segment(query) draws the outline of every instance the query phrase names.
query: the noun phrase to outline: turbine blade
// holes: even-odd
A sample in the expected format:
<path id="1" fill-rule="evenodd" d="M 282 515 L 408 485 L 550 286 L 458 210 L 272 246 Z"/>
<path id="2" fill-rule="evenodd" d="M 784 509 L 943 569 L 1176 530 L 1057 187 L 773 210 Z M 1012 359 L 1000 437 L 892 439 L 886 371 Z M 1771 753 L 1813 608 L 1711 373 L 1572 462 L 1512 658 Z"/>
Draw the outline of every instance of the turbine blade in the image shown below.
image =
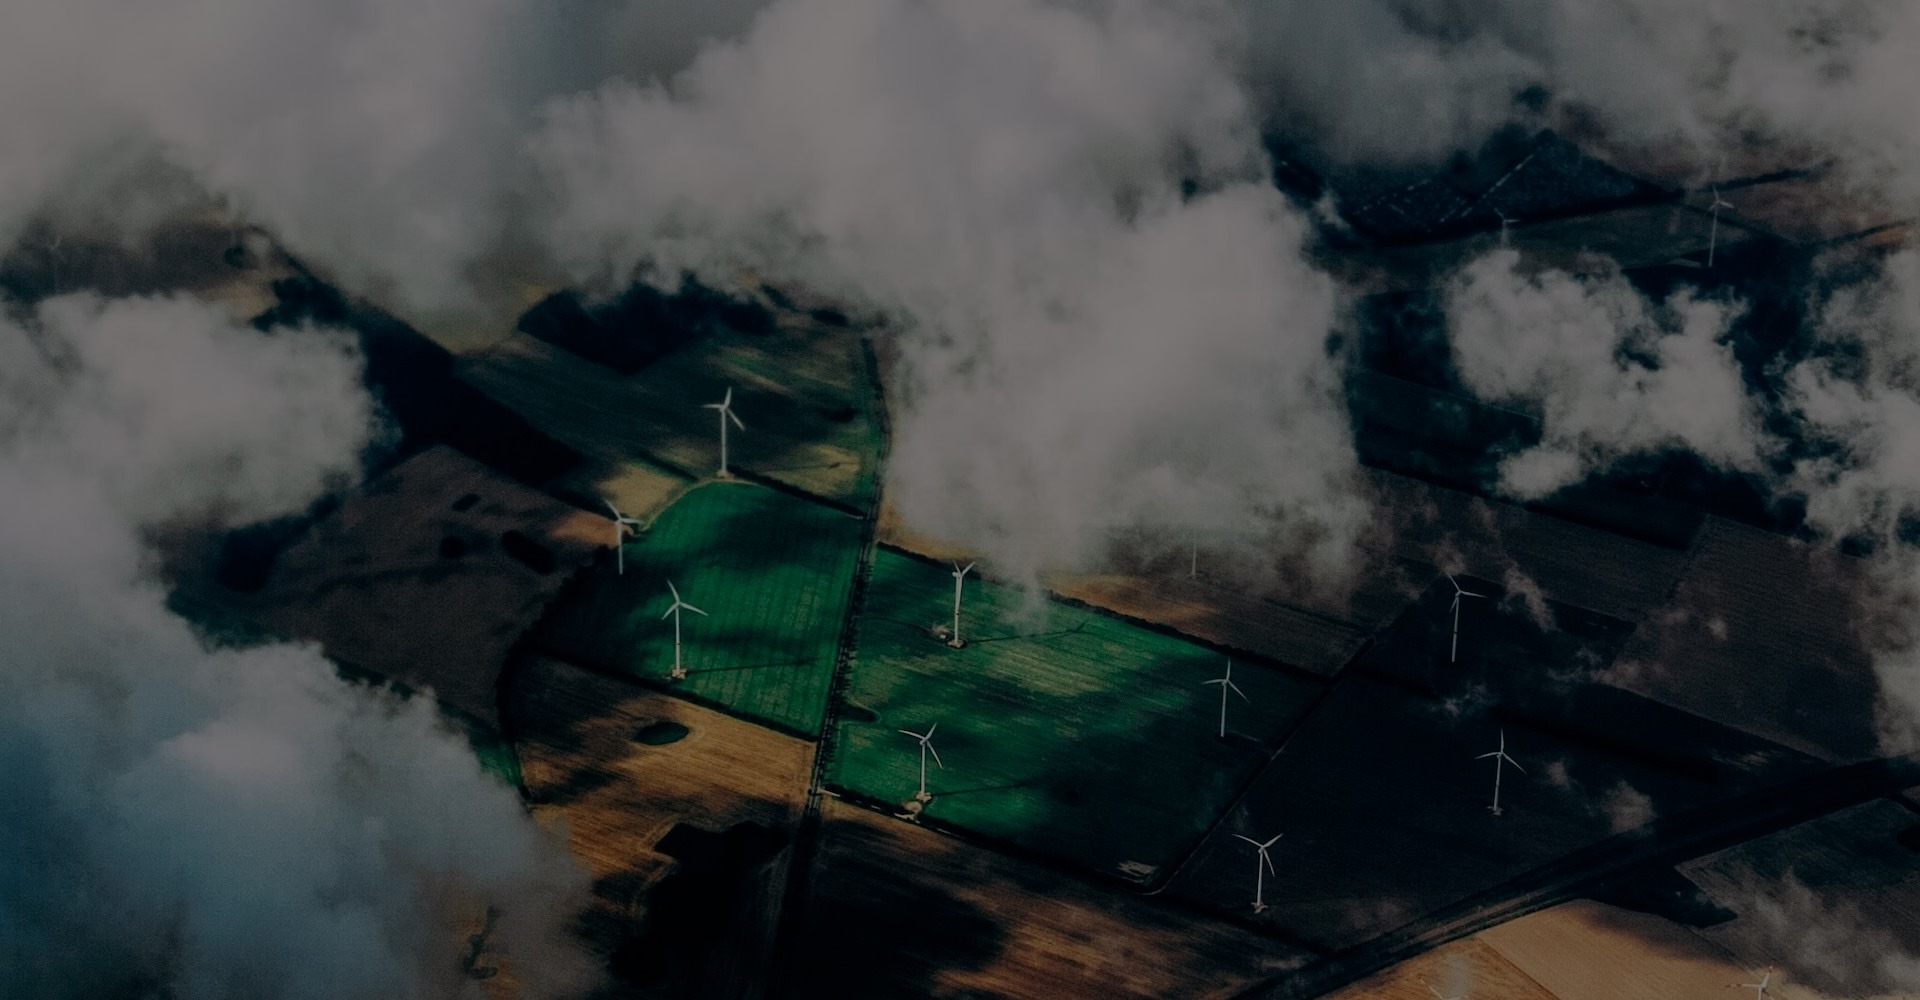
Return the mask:
<path id="1" fill-rule="evenodd" d="M 1264 844 L 1261 846 L 1264 848 L 1271 846 L 1284 836 L 1284 832 L 1276 835 Z"/>
<path id="2" fill-rule="evenodd" d="M 937 767 L 944 770 L 944 766 L 937 751 L 929 739 L 925 744 Z"/>
<path id="3" fill-rule="evenodd" d="M 728 408 L 721 411 L 729 421 L 730 420 L 737 429 L 744 431 L 744 425 L 736 415 Z"/>
<path id="4" fill-rule="evenodd" d="M 686 610 L 704 616 L 708 616 L 708 613 L 696 607 L 682 603 L 680 606 Z"/>
<path id="5" fill-rule="evenodd" d="M 1456 597 L 1468 597 L 1485 598 L 1486 595 L 1474 592 L 1461 591 Z"/>
<path id="6" fill-rule="evenodd" d="M 677 602 L 676 602 L 666 610 L 661 617 L 661 621 L 671 616 L 682 606 Z"/>
<path id="7" fill-rule="evenodd" d="M 1213 679 L 1205 680 L 1201 682 L 1204 685 L 1226 684 L 1230 682 L 1223 678 Z"/>
<path id="8" fill-rule="evenodd" d="M 1223 679 L 1227 688 L 1250 704 L 1252 702 L 1232 681 Z"/>
<path id="9" fill-rule="evenodd" d="M 936 722 L 929 727 L 929 729 L 925 735 L 926 739 L 930 740 L 934 733 L 937 729 L 938 723 Z"/>
<path id="10" fill-rule="evenodd" d="M 917 739 L 921 739 L 923 738 L 921 734 L 911 731 L 903 729 L 899 729 L 898 732 L 902 734 L 908 735 Z"/>
<path id="11" fill-rule="evenodd" d="M 1261 861 L 1265 866 L 1269 874 L 1277 874 L 1277 871 L 1271 860 L 1269 854 L 1264 849 L 1259 852 L 1259 857 Z"/>
<path id="12" fill-rule="evenodd" d="M 702 408 L 721 410 L 725 408 L 720 404 L 702 404 Z"/>
<path id="13" fill-rule="evenodd" d="M 1477 760 L 1500 756 L 1505 756 L 1501 751 L 1495 751 L 1480 755 L 1475 758 Z"/>
<path id="14" fill-rule="evenodd" d="M 1262 846 L 1260 843 L 1244 835 L 1234 834 L 1233 836 L 1246 842 L 1256 847 L 1257 848 Z"/>
<path id="15" fill-rule="evenodd" d="M 603 498 L 603 502 L 612 513 L 617 520 L 622 516 L 616 507 L 611 502 Z"/>
<path id="16" fill-rule="evenodd" d="M 720 406 L 724 408 L 730 406 L 733 389 L 730 385 L 726 391 L 724 398 Z"/>
<path id="17" fill-rule="evenodd" d="M 1502 753 L 1501 756 L 1508 764 L 1514 767 L 1522 773 L 1526 773 L 1523 767 L 1522 767 L 1508 755 Z"/>
<path id="18" fill-rule="evenodd" d="M 680 603 L 680 596 L 673 582 L 669 579 L 667 584 L 676 604 Z"/>

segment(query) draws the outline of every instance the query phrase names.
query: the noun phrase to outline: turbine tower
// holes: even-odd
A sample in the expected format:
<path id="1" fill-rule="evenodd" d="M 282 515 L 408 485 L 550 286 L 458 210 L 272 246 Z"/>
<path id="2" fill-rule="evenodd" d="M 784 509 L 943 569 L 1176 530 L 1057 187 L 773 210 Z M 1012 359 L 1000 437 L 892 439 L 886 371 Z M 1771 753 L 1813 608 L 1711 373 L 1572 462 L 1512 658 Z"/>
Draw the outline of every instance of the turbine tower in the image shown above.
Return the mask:
<path id="1" fill-rule="evenodd" d="M 1236 834 L 1234 836 L 1254 846 L 1257 850 L 1256 877 L 1256 891 L 1252 909 L 1257 913 L 1267 908 L 1263 898 L 1264 875 L 1275 871 L 1268 849 L 1285 834 L 1278 834 L 1263 843 L 1242 835 Z"/>
<path id="2" fill-rule="evenodd" d="M 1524 770 L 1504 751 L 1504 730 L 1500 729 L 1499 746 L 1495 751 L 1480 755 L 1474 759 L 1478 760 L 1492 758 L 1496 760 L 1496 777 L 1494 785 L 1493 802 L 1489 808 L 1495 817 L 1503 814 L 1499 802 L 1502 769 L 1503 765 L 1512 765 L 1524 775 Z"/>
<path id="3" fill-rule="evenodd" d="M 624 541 L 629 533 L 638 535 L 637 526 L 641 523 L 639 519 L 621 514 L 612 502 L 602 499 L 614 518 L 614 537 L 613 546 L 616 551 L 617 575 L 624 575 Z"/>
<path id="4" fill-rule="evenodd" d="M 668 586 L 673 598 L 673 602 L 669 609 L 662 615 L 662 619 L 672 615 L 674 622 L 674 664 L 670 673 L 670 680 L 681 680 L 688 676 L 682 661 L 681 611 L 689 611 L 707 617 L 706 612 L 683 601 L 673 583 L 669 579 Z"/>
<path id="5" fill-rule="evenodd" d="M 717 477 L 723 479 L 732 478 L 728 468 L 728 426 L 729 420 L 736 428 L 744 431 L 744 426 L 730 409 L 732 389 L 729 385 L 722 402 L 714 404 L 704 404 L 702 408 L 715 409 L 718 413 L 720 436 L 720 462 Z"/>
<path id="6" fill-rule="evenodd" d="M 1450 662 L 1457 662 L 1457 650 L 1461 601 L 1465 597 L 1485 598 L 1482 594 L 1465 591 L 1449 573 L 1446 577 L 1454 588 L 1455 593 L 1450 609 L 1452 613 L 1452 639 L 1450 655 Z"/>
<path id="7" fill-rule="evenodd" d="M 1500 222 L 1499 239 L 1498 245 L 1502 247 L 1508 246 L 1509 242 L 1509 230 L 1512 219 L 1496 209 L 1494 213 Z"/>
<path id="8" fill-rule="evenodd" d="M 951 647 L 956 649 L 964 647 L 965 643 L 961 638 L 960 629 L 960 616 L 963 580 L 964 576 L 977 564 L 971 562 L 964 569 L 956 563 L 952 575 L 955 582 L 953 620 L 952 631 L 947 643 Z"/>
<path id="9" fill-rule="evenodd" d="M 1717 227 L 1719 211 L 1723 208 L 1733 208 L 1731 204 L 1722 200 L 1716 184 L 1710 188 L 1712 195 L 1712 200 L 1710 204 L 1710 213 L 1711 217 L 1709 254 L 1707 260 L 1707 267 L 1712 268 L 1717 244 Z"/>
<path id="10" fill-rule="evenodd" d="M 914 797 L 914 801 L 924 804 L 932 798 L 926 787 L 926 766 L 929 753 L 931 753 L 936 767 L 943 768 L 937 750 L 933 748 L 931 741 L 933 734 L 937 728 L 937 721 L 923 734 L 901 729 L 900 733 L 911 736 L 919 742 L 920 757 L 919 764 L 919 788 Z"/>
<path id="11" fill-rule="evenodd" d="M 1231 660 L 1228 658 L 1225 675 L 1221 678 L 1202 681 L 1203 685 L 1221 685 L 1220 725 L 1219 736 L 1224 739 L 1226 733 L 1227 697 L 1229 691 L 1241 697 L 1250 704 L 1251 701 L 1238 686 L 1231 681 Z"/>
<path id="12" fill-rule="evenodd" d="M 1765 970 L 1757 983 L 1731 984 L 1728 988 L 1755 989 L 1755 1000 L 1764 1000 L 1772 996 L 1769 985 L 1771 976 L 1774 970 L 1770 967 Z"/>

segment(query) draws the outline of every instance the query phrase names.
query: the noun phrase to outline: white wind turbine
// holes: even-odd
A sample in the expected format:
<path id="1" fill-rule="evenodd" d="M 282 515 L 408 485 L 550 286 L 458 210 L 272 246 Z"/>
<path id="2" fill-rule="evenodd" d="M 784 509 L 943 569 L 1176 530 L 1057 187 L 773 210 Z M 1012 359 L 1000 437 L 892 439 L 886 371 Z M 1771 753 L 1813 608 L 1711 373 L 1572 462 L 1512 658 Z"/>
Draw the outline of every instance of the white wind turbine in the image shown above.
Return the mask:
<path id="1" fill-rule="evenodd" d="M 1221 685 L 1220 728 L 1218 733 L 1223 739 L 1226 733 L 1227 697 L 1229 691 L 1241 697 L 1250 704 L 1251 701 L 1238 686 L 1231 681 L 1231 660 L 1228 658 L 1225 673 L 1222 678 L 1205 680 L 1202 685 Z"/>
<path id="2" fill-rule="evenodd" d="M 1493 802 L 1489 808 L 1495 817 L 1503 814 L 1499 802 L 1502 769 L 1503 765 L 1512 765 L 1524 775 L 1524 769 L 1505 752 L 1504 730 L 1502 729 L 1499 736 L 1499 745 L 1495 751 L 1480 755 L 1475 760 L 1492 758 L 1496 760 L 1496 779 L 1494 785 Z"/>
<path id="3" fill-rule="evenodd" d="M 900 733 L 911 736 L 918 741 L 920 753 L 919 768 L 919 788 L 914 797 L 916 802 L 927 803 L 932 797 L 928 792 L 926 786 L 926 767 L 928 754 L 931 753 L 936 767 L 943 768 L 937 750 L 933 748 L 931 741 L 938 724 L 937 721 L 923 734 L 901 729 Z"/>
<path id="4" fill-rule="evenodd" d="M 640 519 L 624 515 L 610 501 L 602 500 L 614 517 L 614 535 L 613 546 L 616 551 L 617 575 L 624 575 L 624 541 L 628 534 L 638 535 L 637 527 L 641 524 Z"/>
<path id="5" fill-rule="evenodd" d="M 956 562 L 952 575 L 955 582 L 953 620 L 952 631 L 947 643 L 950 647 L 958 649 L 965 645 L 960 633 L 960 618 L 963 578 L 977 563 L 970 562 L 966 567 L 960 567 Z"/>
<path id="6" fill-rule="evenodd" d="M 687 675 L 682 660 L 682 650 L 681 611 L 689 611 L 707 617 L 706 612 L 683 601 L 673 583 L 669 579 L 668 586 L 674 602 L 661 617 L 673 616 L 674 622 L 674 663 L 669 677 L 674 680 L 684 679 Z"/>
<path id="7" fill-rule="evenodd" d="M 1729 988 L 1754 989 L 1756 1000 L 1763 1000 L 1767 997 L 1772 996 L 1769 985 L 1771 976 L 1774 970 L 1770 967 L 1764 971 L 1758 983 L 1730 984 Z"/>
<path id="8" fill-rule="evenodd" d="M 1733 208 L 1731 204 L 1722 199 L 1716 184 L 1710 188 L 1712 195 L 1712 200 L 1710 204 L 1710 241 L 1707 267 L 1712 268 L 1717 245 L 1717 228 L 1719 211 L 1723 208 Z"/>
<path id="9" fill-rule="evenodd" d="M 1446 574 L 1450 584 L 1454 587 L 1455 593 L 1450 609 L 1452 613 L 1452 640 L 1450 654 L 1450 662 L 1457 662 L 1457 649 L 1461 603 L 1462 598 L 1466 597 L 1485 598 L 1482 594 L 1465 591 L 1450 574 Z"/>
<path id="10" fill-rule="evenodd" d="M 1264 875 L 1271 872 L 1276 873 L 1269 854 L 1269 848 L 1285 834 L 1277 834 L 1264 843 L 1256 841 L 1243 835 L 1235 834 L 1234 836 L 1254 846 L 1257 850 L 1256 877 L 1256 891 L 1253 908 L 1257 914 L 1266 908 L 1263 897 Z"/>
<path id="11" fill-rule="evenodd" d="M 1512 219 L 1495 208 L 1494 213 L 1500 222 L 1499 239 L 1499 246 L 1504 247 L 1508 246 L 1509 242 L 1509 230 Z"/>
<path id="12" fill-rule="evenodd" d="M 720 461 L 718 478 L 730 478 L 728 467 L 728 424 L 730 420 L 736 428 L 744 431 L 744 426 L 730 409 L 732 389 L 729 385 L 722 402 L 714 404 L 704 404 L 703 408 L 715 409 L 718 413 L 720 436 Z"/>

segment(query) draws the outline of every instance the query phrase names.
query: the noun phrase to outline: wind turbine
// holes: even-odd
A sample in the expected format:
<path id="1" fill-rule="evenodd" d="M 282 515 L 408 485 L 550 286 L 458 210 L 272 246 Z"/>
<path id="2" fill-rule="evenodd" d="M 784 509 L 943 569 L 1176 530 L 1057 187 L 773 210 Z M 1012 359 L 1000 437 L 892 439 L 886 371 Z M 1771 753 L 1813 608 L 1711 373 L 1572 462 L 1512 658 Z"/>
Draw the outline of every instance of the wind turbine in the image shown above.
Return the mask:
<path id="1" fill-rule="evenodd" d="M 1712 195 L 1712 201 L 1710 205 L 1710 211 L 1711 217 L 1709 254 L 1707 260 L 1707 267 L 1712 268 L 1717 244 L 1717 230 L 1718 214 L 1721 208 L 1733 208 L 1731 204 L 1722 200 L 1716 184 L 1710 188 Z"/>
<path id="2" fill-rule="evenodd" d="M 1499 804 L 1499 795 L 1501 783 L 1501 774 L 1503 765 L 1510 764 L 1523 774 L 1524 770 L 1504 751 L 1504 730 L 1501 729 L 1498 750 L 1480 755 L 1475 760 L 1492 758 L 1496 760 L 1496 778 L 1494 788 L 1493 802 L 1489 809 L 1495 817 L 1503 814 Z"/>
<path id="3" fill-rule="evenodd" d="M 1494 213 L 1500 222 L 1499 241 L 1499 246 L 1506 247 L 1509 242 L 1509 229 L 1512 219 L 1504 214 L 1495 209 Z"/>
<path id="4" fill-rule="evenodd" d="M 977 564 L 971 562 L 964 569 L 956 563 L 952 575 L 955 581 L 953 621 L 952 631 L 947 644 L 954 649 L 962 648 L 965 644 L 960 635 L 960 615 L 963 579 L 966 574 Z"/>
<path id="5" fill-rule="evenodd" d="M 669 609 L 662 615 L 662 619 L 672 615 L 674 622 L 674 664 L 669 677 L 674 680 L 684 679 L 687 674 L 682 662 L 681 610 L 690 611 L 703 616 L 707 616 L 706 612 L 683 601 L 673 583 L 669 579 L 668 586 L 673 598 L 673 602 Z"/>
<path id="6" fill-rule="evenodd" d="M 1449 573 L 1446 577 L 1455 590 L 1455 595 L 1451 605 L 1451 610 L 1453 618 L 1452 633 L 1452 642 L 1450 654 L 1450 662 L 1457 662 L 1457 649 L 1461 601 L 1463 597 L 1485 598 L 1482 594 L 1465 591 Z"/>
<path id="7" fill-rule="evenodd" d="M 1437 1000 L 1467 1000 L 1467 995 L 1465 993 L 1450 997 L 1446 996 L 1430 984 L 1428 984 L 1429 990 Z"/>
<path id="8" fill-rule="evenodd" d="M 1256 895 L 1252 907 L 1257 914 L 1266 908 L 1263 898 L 1263 887 L 1264 875 L 1275 871 L 1269 853 L 1269 848 L 1285 835 L 1281 833 L 1263 843 L 1243 835 L 1235 834 L 1234 836 L 1256 847 L 1257 851 L 1256 878 Z"/>
<path id="9" fill-rule="evenodd" d="M 937 728 L 937 721 L 923 734 L 901 729 L 900 733 L 911 736 L 919 742 L 920 750 L 919 775 L 919 788 L 914 797 L 915 801 L 922 803 L 930 801 L 932 797 L 926 790 L 926 766 L 928 754 L 931 753 L 936 767 L 943 768 L 937 750 L 933 748 L 931 741 L 933 734 Z"/>
<path id="10" fill-rule="evenodd" d="M 624 541 L 629 533 L 637 535 L 637 526 L 642 523 L 639 519 L 621 514 L 612 502 L 602 499 L 614 517 L 614 537 L 613 546 L 616 550 L 617 568 L 617 575 L 624 575 Z"/>
<path id="11" fill-rule="evenodd" d="M 1763 1000 L 1772 995 L 1769 991 L 1769 982 L 1774 970 L 1770 967 L 1764 971 L 1758 983 L 1730 984 L 1728 988 L 1756 989 L 1755 1000 Z"/>
<path id="12" fill-rule="evenodd" d="M 715 404 L 704 404 L 703 408 L 715 409 L 718 413 L 720 433 L 720 461 L 718 477 L 723 479 L 730 478 L 728 467 L 728 424 L 730 420 L 736 428 L 744 431 L 744 426 L 730 409 L 732 389 L 729 385 L 722 402 Z"/>
<path id="13" fill-rule="evenodd" d="M 1203 685 L 1221 684 L 1220 728 L 1219 735 L 1224 738 L 1226 731 L 1226 711 L 1228 702 L 1227 695 L 1229 691 L 1241 697 L 1250 703 L 1250 699 L 1231 680 L 1231 660 L 1228 658 L 1225 675 L 1221 678 L 1202 681 Z"/>

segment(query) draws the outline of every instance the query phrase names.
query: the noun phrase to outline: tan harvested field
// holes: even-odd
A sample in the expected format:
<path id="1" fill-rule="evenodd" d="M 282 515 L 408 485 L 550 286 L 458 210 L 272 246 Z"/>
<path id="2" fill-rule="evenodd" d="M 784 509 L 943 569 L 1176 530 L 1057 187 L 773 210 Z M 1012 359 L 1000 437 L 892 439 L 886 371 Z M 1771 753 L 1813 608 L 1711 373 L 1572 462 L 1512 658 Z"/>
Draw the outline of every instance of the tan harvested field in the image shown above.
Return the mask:
<path id="1" fill-rule="evenodd" d="M 1710 518 L 1668 610 L 1647 619 L 1619 656 L 1609 678 L 1622 687 L 1726 725 L 1829 760 L 1852 760 L 1874 755 L 1874 708 L 1878 687 L 1868 655 L 1861 647 L 1853 607 L 1866 582 L 1864 563 L 1765 531 Z"/>
<path id="2" fill-rule="evenodd" d="M 1778 963 L 1787 968 L 1796 989 L 1781 993 L 1787 997 L 1920 997 L 1920 990 L 1903 991 L 1888 967 L 1905 963 L 1909 988 L 1917 980 L 1912 970 L 1920 967 L 1920 823 L 1920 815 L 1893 800 L 1875 800 L 1685 864 L 1679 869 L 1719 905 L 1741 915 L 1736 919 L 1701 930 L 1701 934 L 1752 964 Z"/>
<path id="3" fill-rule="evenodd" d="M 1754 981 L 1735 957 L 1685 927 L 1665 919 L 1584 900 L 1563 904 L 1482 932 L 1477 939 L 1557 1000 L 1674 1000 L 1678 998 L 1726 996 L 1729 984 Z M 1475 990 L 1476 995 L 1503 997 L 1505 992 Z"/>
<path id="4" fill-rule="evenodd" d="M 118 236 L 65 232 L 57 248 L 49 248 L 45 231 L 27 231 L 13 252 L 0 260 L 0 282 L 34 296 L 90 289 L 111 297 L 184 293 L 225 307 L 237 322 L 249 321 L 277 303 L 271 284 L 294 273 L 285 255 L 262 231 L 236 224 L 221 209 L 209 207 L 171 219 L 132 243 Z M 236 267 L 227 255 L 239 239 L 248 248 L 243 267 Z"/>
<path id="5" fill-rule="evenodd" d="M 1481 936 L 1458 941 L 1412 959 L 1325 996 L 1325 1000 L 1434 1000 L 1435 989 L 1444 997 L 1480 997 L 1492 1000 L 1556 1000 L 1556 995 L 1540 985 L 1483 940 Z"/>
<path id="6" fill-rule="evenodd" d="M 1831 181 L 1815 178 L 1808 178 L 1767 183 L 1724 191 L 1721 198 L 1732 205 L 1731 214 L 1791 241 L 1813 243 L 1836 240 L 1893 223 L 1899 219 L 1876 206 L 1847 199 L 1845 191 Z M 1701 194 L 1700 201 L 1710 200 L 1711 195 Z"/>
<path id="7" fill-rule="evenodd" d="M 820 853 L 812 877 L 800 976 L 802 996 L 850 998 L 1099 998 L 1103 1000 L 1230 997 L 1255 981 L 1281 973 L 1306 957 L 1229 923 L 1208 921 L 1145 899 L 1107 890 L 834 800 L 827 800 Z"/>
<path id="8" fill-rule="evenodd" d="M 505 701 L 528 792 L 541 821 L 565 824 L 574 854 L 595 879 L 595 909 L 587 923 L 589 941 L 607 955 L 632 954 L 634 963 L 658 978 L 633 985 L 641 995 L 748 996 L 769 960 L 790 851 L 765 859 L 697 866 L 656 849 L 678 823 L 716 834 L 747 822 L 790 836 L 803 808 L 813 748 L 803 741 L 625 682 L 541 657 L 517 667 Z M 656 747 L 634 738 L 644 729 L 662 722 L 686 727 L 685 738 Z"/>
<path id="9" fill-rule="evenodd" d="M 338 510 L 280 556 L 263 591 L 234 598 L 246 613 L 275 633 L 319 641 L 332 657 L 416 688 L 430 688 L 444 702 L 491 727 L 497 727 L 497 678 L 513 644 L 533 625 L 570 576 L 611 540 L 611 523 L 514 482 L 449 447 L 436 447 L 415 456 L 352 494 Z M 546 551 L 553 564 L 544 572 L 513 557 L 502 545 L 506 532 L 517 532 Z"/>

